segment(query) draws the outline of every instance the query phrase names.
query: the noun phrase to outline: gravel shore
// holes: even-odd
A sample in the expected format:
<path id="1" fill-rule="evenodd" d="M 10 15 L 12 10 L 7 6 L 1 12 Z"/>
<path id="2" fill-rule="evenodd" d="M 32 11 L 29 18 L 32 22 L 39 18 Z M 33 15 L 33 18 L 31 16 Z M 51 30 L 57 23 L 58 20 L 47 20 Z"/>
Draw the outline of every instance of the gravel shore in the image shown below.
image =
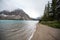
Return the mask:
<path id="1" fill-rule="evenodd" d="M 31 40 L 60 40 L 60 29 L 58 29 L 46 26 L 47 25 L 38 24 L 35 32 Z"/>

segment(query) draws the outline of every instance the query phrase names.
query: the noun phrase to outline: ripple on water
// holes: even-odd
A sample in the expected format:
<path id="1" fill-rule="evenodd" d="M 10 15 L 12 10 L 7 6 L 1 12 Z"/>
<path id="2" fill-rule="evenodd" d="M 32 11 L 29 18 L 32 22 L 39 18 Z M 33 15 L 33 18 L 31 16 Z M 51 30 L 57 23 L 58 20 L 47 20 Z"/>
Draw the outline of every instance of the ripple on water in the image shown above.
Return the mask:
<path id="1" fill-rule="evenodd" d="M 16 20 L 0 20 L 0 36 L 1 34 L 0 39 L 3 40 L 26 40 L 24 39 L 29 40 L 30 40 L 35 30 L 36 26 L 36 23 L 37 25 L 38 21 L 28 21 Z"/>

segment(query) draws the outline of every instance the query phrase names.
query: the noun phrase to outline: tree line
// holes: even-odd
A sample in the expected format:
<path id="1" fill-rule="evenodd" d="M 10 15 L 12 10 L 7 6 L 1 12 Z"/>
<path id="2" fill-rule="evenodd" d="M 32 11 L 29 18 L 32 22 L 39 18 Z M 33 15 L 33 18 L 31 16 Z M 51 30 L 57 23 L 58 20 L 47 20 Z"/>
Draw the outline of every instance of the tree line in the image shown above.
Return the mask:
<path id="1" fill-rule="evenodd" d="M 58 2 L 57 4 L 57 0 L 52 0 L 52 2 L 51 4 L 48 0 L 48 4 L 46 5 L 45 6 L 44 14 L 41 20 L 46 21 L 54 21 L 55 20 L 60 21 L 60 15 L 59 10 L 60 12 L 60 6 L 58 9 L 57 7 L 58 3 L 60 5 Z M 59 2 L 60 2 L 60 1 L 59 0 Z"/>

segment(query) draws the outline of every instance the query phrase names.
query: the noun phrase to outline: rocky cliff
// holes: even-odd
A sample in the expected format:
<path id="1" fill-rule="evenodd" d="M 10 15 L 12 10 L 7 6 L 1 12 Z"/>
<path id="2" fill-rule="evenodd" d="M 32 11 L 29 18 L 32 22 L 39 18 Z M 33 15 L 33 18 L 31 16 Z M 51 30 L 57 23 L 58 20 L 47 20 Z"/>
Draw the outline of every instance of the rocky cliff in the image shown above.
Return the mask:
<path id="1" fill-rule="evenodd" d="M 17 9 L 10 12 L 5 10 L 4 10 L 0 12 L 0 19 L 13 19 L 24 20 L 30 20 L 30 17 L 21 9 Z"/>

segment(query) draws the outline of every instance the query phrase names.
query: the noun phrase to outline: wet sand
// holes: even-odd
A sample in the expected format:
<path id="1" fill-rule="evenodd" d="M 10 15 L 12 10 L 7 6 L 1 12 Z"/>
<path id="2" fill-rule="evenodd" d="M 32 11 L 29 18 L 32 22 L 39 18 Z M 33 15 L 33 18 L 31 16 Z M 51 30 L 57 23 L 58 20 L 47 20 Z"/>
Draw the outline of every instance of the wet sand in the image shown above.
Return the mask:
<path id="1" fill-rule="evenodd" d="M 37 24 L 37 27 L 35 32 L 31 40 L 60 40 L 60 29 L 58 29 L 46 26 L 47 25 Z"/>

